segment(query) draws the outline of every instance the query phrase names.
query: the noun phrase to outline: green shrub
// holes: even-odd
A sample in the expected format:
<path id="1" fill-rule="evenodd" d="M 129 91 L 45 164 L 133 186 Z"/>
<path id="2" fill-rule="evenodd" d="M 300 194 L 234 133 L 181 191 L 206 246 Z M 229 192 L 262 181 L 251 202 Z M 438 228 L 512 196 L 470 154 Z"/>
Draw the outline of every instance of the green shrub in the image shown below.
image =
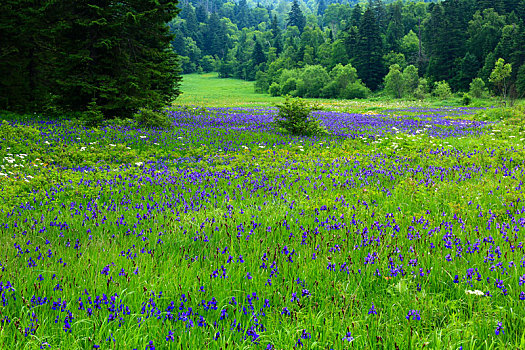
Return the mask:
<path id="1" fill-rule="evenodd" d="M 472 100 L 471 95 L 470 97 L 469 93 L 464 93 L 462 97 L 462 104 L 467 106 L 471 104 Z"/>
<path id="2" fill-rule="evenodd" d="M 349 83 L 343 92 L 343 97 L 346 99 L 363 99 L 367 98 L 370 92 L 370 90 L 359 81 L 355 81 L 357 82 Z"/>
<path id="3" fill-rule="evenodd" d="M 439 81 L 441 82 L 436 82 L 433 93 L 435 96 L 441 99 L 446 99 L 451 97 L 452 93 L 449 84 L 445 81 Z"/>
<path id="4" fill-rule="evenodd" d="M 281 85 L 280 94 L 281 95 L 286 95 L 291 93 L 292 91 L 296 90 L 297 80 L 294 78 L 289 78 Z"/>
<path id="5" fill-rule="evenodd" d="M 82 112 L 80 119 L 83 124 L 89 127 L 94 127 L 99 125 L 103 122 L 104 118 L 104 114 L 101 110 L 101 107 L 97 105 L 96 100 L 97 99 L 93 99 L 88 105 L 86 111 Z"/>
<path id="6" fill-rule="evenodd" d="M 294 135 L 303 135 L 307 136 L 328 134 L 327 129 L 320 123 L 321 122 L 310 115 L 312 111 L 320 109 L 316 106 L 311 106 L 307 104 L 307 102 L 299 98 L 293 99 L 287 96 L 284 102 L 276 105 L 279 109 L 279 111 L 275 121 L 276 126 L 285 130 L 285 131 Z"/>
<path id="7" fill-rule="evenodd" d="M 301 96 L 313 98 L 317 98 L 320 97 L 323 87 L 327 85 L 330 81 L 330 77 L 327 72 L 325 68 L 319 65 L 308 65 L 303 68 L 300 73 L 300 77 L 304 82 L 304 93 L 301 93 L 300 88 L 297 89 Z"/>
<path id="8" fill-rule="evenodd" d="M 280 94 L 281 88 L 279 84 L 275 82 L 273 82 L 270 86 L 268 90 L 271 96 L 280 96 Z"/>
<path id="9" fill-rule="evenodd" d="M 150 109 L 144 108 L 138 111 L 134 116 L 135 121 L 141 126 L 147 128 L 164 128 L 166 129 L 171 128 L 172 124 L 171 120 L 169 118 L 167 113 L 165 112 L 154 111 Z"/>
<path id="10" fill-rule="evenodd" d="M 485 82 L 480 78 L 475 78 L 470 84 L 470 92 L 469 90 L 470 95 L 476 98 L 481 98 L 485 96 L 486 95 L 486 91 Z"/>
<path id="11" fill-rule="evenodd" d="M 420 78 L 416 89 L 413 93 L 413 95 L 416 99 L 423 100 L 426 98 L 429 92 L 428 83 L 426 79 L 424 78 Z"/>

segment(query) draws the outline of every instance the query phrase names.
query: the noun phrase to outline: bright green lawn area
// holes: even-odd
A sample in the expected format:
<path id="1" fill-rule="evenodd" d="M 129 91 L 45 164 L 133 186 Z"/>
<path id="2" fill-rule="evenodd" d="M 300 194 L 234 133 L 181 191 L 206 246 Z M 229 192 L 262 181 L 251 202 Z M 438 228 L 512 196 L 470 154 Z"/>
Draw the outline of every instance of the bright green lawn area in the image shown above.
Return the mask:
<path id="1" fill-rule="evenodd" d="M 273 97 L 268 94 L 260 94 L 254 92 L 254 82 L 250 82 L 231 78 L 224 79 L 218 78 L 218 73 L 208 73 L 204 74 L 193 74 L 183 75 L 181 87 L 182 94 L 176 99 L 176 104 L 203 106 L 241 106 L 264 105 L 270 105 L 278 102 L 283 99 L 279 97 Z"/>
<path id="2" fill-rule="evenodd" d="M 282 101 L 284 97 L 273 97 L 268 94 L 255 93 L 254 82 L 230 78 L 225 79 L 219 78 L 216 72 L 211 73 L 183 75 L 180 89 L 182 93 L 174 103 L 178 105 L 240 107 L 261 106 L 271 106 Z M 316 102 L 324 108 L 331 110 L 337 110 L 354 113 L 372 111 L 378 112 L 387 109 L 412 107 L 416 105 L 422 107 L 462 106 L 461 98 L 457 96 L 444 100 L 433 98 L 423 101 L 404 99 L 394 100 L 383 94 L 375 94 L 364 100 L 308 99 L 309 101 Z M 471 106 L 492 106 L 499 102 L 495 99 L 474 99 Z"/>

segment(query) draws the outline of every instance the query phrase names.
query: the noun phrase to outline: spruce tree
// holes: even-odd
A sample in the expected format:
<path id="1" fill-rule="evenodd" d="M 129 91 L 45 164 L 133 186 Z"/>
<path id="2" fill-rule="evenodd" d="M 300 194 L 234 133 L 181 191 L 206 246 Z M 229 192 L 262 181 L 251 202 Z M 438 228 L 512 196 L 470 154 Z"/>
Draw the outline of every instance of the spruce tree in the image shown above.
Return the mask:
<path id="1" fill-rule="evenodd" d="M 297 0 L 294 0 L 294 1 L 288 14 L 287 26 L 295 26 L 298 28 L 300 33 L 302 33 L 306 24 L 306 19 L 301 9 L 300 8 Z"/>
<path id="2" fill-rule="evenodd" d="M 258 66 L 260 64 L 265 62 L 266 58 L 261 43 L 255 37 L 255 41 L 254 48 L 252 54 L 252 59 L 254 66 Z"/>
<path id="3" fill-rule="evenodd" d="M 372 9 L 368 8 L 363 15 L 358 31 L 356 47 L 356 55 L 352 63 L 358 71 L 359 76 L 366 85 L 368 87 L 373 90 L 377 89 L 381 83 L 384 75 L 384 69 L 382 60 L 383 54 L 383 45 L 378 25 Z"/>
<path id="4" fill-rule="evenodd" d="M 278 24 L 277 16 L 275 15 L 274 15 L 271 22 L 272 42 L 273 47 L 276 49 L 276 54 L 280 54 L 282 51 L 282 39 L 281 30 Z"/>
<path id="5" fill-rule="evenodd" d="M 404 26 L 402 18 L 402 10 L 403 4 L 399 2 L 394 3 L 396 4 L 391 5 L 390 10 L 390 20 L 387 28 L 386 37 L 386 49 L 389 51 L 393 51 L 398 52 L 400 47 L 400 42 L 404 35 Z"/>
<path id="6" fill-rule="evenodd" d="M 361 21 L 362 13 L 362 9 L 359 3 L 357 3 L 352 10 L 350 21 L 351 26 L 359 26 L 359 25 Z"/>
<path id="7" fill-rule="evenodd" d="M 57 17 L 38 1 L 25 1 L 5 0 L 0 3 L 0 109 L 10 109 L 18 111 L 27 111 L 33 109 L 41 109 L 49 103 L 47 90 L 51 80 L 49 74 L 53 70 L 50 64 L 44 64 L 53 61 L 48 50 L 51 35 L 55 29 L 49 24 Z"/>
<path id="8" fill-rule="evenodd" d="M 57 10 L 69 20 L 60 33 L 60 42 L 57 50 L 59 62 L 56 69 L 57 89 L 62 104 L 72 110 L 84 110 L 91 101 L 96 101 L 106 117 L 129 117 L 140 108 L 147 107 L 154 109 L 162 108 L 178 95 L 179 70 L 175 55 L 170 45 L 172 38 L 167 23 L 173 19 L 179 11 L 176 5 L 176 1 L 130 0 L 126 2 L 106 1 L 98 6 L 89 0 L 57 4 Z"/>

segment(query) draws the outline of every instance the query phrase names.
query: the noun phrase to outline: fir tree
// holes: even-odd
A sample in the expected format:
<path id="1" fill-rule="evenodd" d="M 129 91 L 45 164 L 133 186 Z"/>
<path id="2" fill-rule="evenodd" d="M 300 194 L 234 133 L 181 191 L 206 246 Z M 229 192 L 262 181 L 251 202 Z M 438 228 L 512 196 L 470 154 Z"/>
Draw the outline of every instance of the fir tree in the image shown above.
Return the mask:
<path id="1" fill-rule="evenodd" d="M 353 64 L 357 70 L 360 78 L 370 89 L 375 90 L 380 85 L 384 75 L 384 69 L 382 60 L 383 54 L 383 47 L 378 24 L 372 10 L 369 8 L 365 11 L 358 30 L 358 34 L 356 46 L 356 55 L 354 58 Z"/>
<path id="2" fill-rule="evenodd" d="M 175 55 L 170 44 L 173 39 L 167 24 L 178 14 L 177 1 L 129 0 L 125 2 L 80 0 L 72 2 L 10 1 L 1 3 L 10 8 L 0 8 L 0 21 L 2 56 L 0 61 L 1 95 L 6 98 L 5 105 L 29 103 L 36 108 L 43 108 L 51 104 L 64 110 L 85 111 L 94 100 L 106 117 L 129 117 L 141 107 L 161 108 L 178 95 L 179 70 Z M 13 85 L 8 79 L 16 77 L 19 81 Z M 48 100 L 48 96 L 53 96 L 53 101 Z M 10 22 L 6 15 L 15 20 Z"/>
<path id="3" fill-rule="evenodd" d="M 266 58 L 261 43 L 255 37 L 255 41 L 254 48 L 252 54 L 252 60 L 254 65 L 257 66 L 266 61 Z"/>
<path id="4" fill-rule="evenodd" d="M 400 42 L 404 35 L 404 26 L 402 18 L 402 11 L 403 3 L 397 2 L 390 7 L 391 10 L 390 19 L 387 29 L 386 36 L 386 49 L 389 51 L 394 51 L 398 52 L 400 47 Z"/>
<path id="5" fill-rule="evenodd" d="M 350 21 L 351 26 L 359 26 L 359 25 L 361 21 L 362 13 L 362 9 L 359 3 L 357 3 L 352 10 Z"/>
<path id="6" fill-rule="evenodd" d="M 276 54 L 280 54 L 282 51 L 282 39 L 281 30 L 278 24 L 277 16 L 275 14 L 272 19 L 271 25 L 272 39 L 272 44 L 273 46 L 276 50 Z"/>
<path id="7" fill-rule="evenodd" d="M 288 14 L 287 26 L 296 26 L 301 34 L 306 24 L 306 19 L 303 13 L 300 8 L 297 0 L 294 0 L 294 1 Z"/>

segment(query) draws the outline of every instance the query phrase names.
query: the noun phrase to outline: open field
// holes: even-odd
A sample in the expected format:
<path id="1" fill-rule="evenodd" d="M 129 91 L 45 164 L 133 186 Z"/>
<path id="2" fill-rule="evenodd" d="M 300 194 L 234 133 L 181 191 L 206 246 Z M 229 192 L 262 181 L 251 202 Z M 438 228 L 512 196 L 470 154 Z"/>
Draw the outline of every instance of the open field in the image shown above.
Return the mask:
<path id="1" fill-rule="evenodd" d="M 268 94 L 259 94 L 254 92 L 254 82 L 245 81 L 236 79 L 219 79 L 216 73 L 206 73 L 204 74 L 191 74 L 183 75 L 181 86 L 182 94 L 176 99 L 176 104 L 199 106 L 232 107 L 262 107 L 274 105 L 283 101 L 283 97 L 273 97 Z M 408 108 L 416 105 L 420 107 L 431 107 L 462 106 L 460 97 L 452 97 L 448 100 L 441 100 L 433 98 L 424 101 L 404 100 L 393 100 L 387 96 L 376 96 L 367 100 L 308 99 L 328 109 L 347 112 L 380 111 L 387 109 L 402 108 Z M 475 99 L 471 106 L 480 107 L 489 107 L 499 103 L 494 99 Z"/>
<path id="2" fill-rule="evenodd" d="M 112 123 L 94 130 L 67 120 L 19 119 L 0 124 L 0 245 L 0 346 L 5 349 L 23 348 L 82 349 L 202 349 L 351 349 L 476 349 L 525 348 L 525 210 L 523 188 L 525 152 L 523 124 L 483 121 L 484 109 L 462 107 L 438 108 L 408 102 L 340 101 L 315 114 L 332 133 L 326 137 L 301 137 L 286 135 L 272 127 L 275 111 L 272 97 L 255 95 L 252 100 L 247 88 L 234 88 L 240 93 L 226 108 L 226 89 L 211 76 L 207 94 L 187 78 L 186 93 L 177 103 L 207 105 L 207 111 L 173 110 L 173 130 L 145 130 L 131 123 Z"/>

